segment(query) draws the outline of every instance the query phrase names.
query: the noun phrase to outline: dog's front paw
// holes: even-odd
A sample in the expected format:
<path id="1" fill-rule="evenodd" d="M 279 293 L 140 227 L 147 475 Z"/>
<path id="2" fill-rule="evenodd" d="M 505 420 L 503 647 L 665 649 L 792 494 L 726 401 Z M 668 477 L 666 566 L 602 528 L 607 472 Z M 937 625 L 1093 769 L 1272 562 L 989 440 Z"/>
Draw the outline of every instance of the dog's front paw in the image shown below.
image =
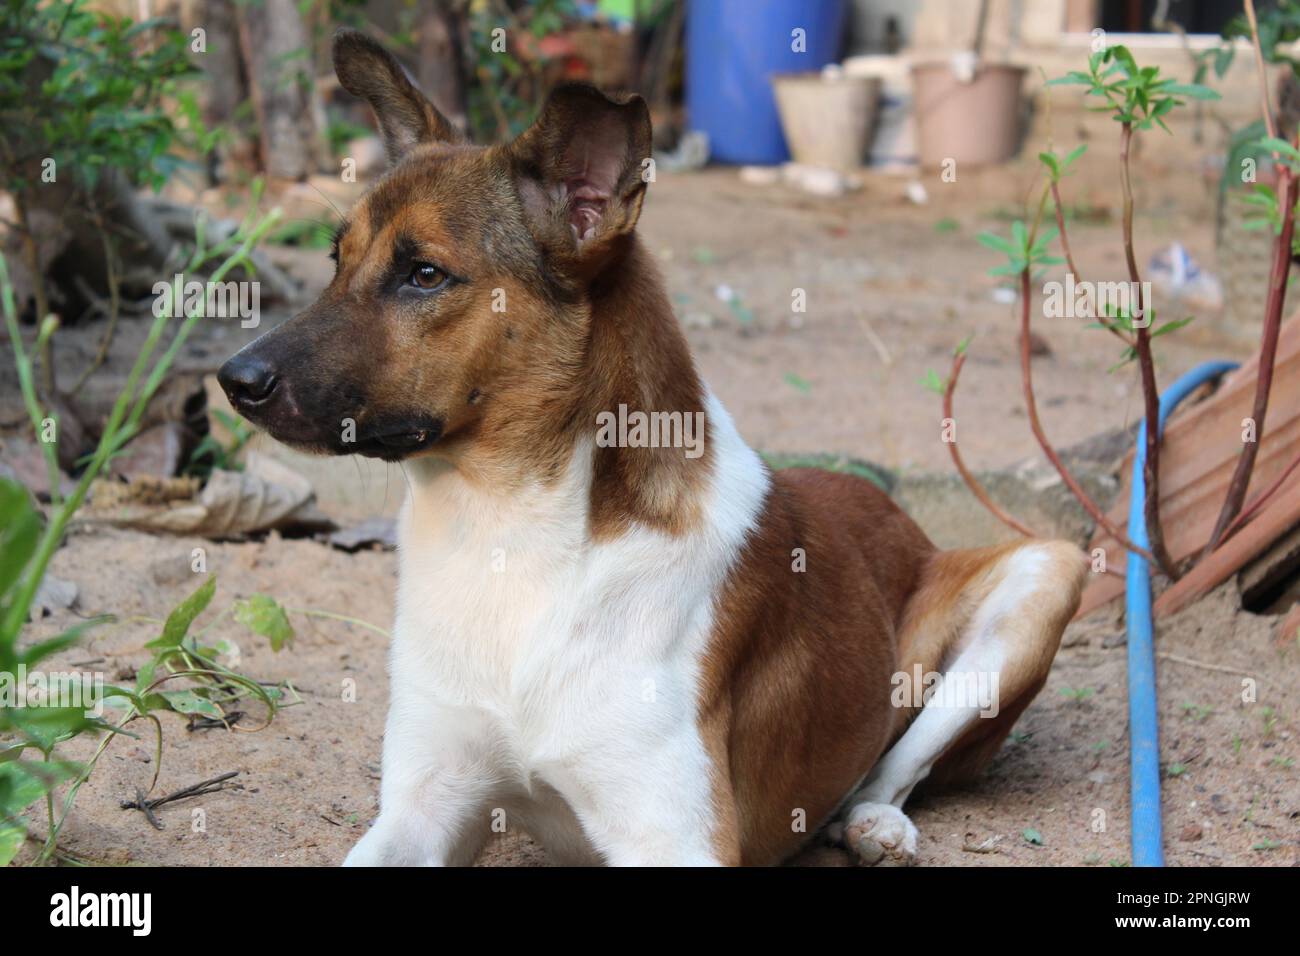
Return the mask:
<path id="1" fill-rule="evenodd" d="M 855 852 L 863 865 L 906 866 L 914 863 L 917 852 L 918 830 L 900 810 L 889 804 L 861 803 L 851 808 L 844 821 L 844 841 L 851 852 Z"/>
<path id="2" fill-rule="evenodd" d="M 345 867 L 375 867 L 385 865 L 384 854 L 384 845 L 374 826 L 350 850 L 342 864 Z"/>

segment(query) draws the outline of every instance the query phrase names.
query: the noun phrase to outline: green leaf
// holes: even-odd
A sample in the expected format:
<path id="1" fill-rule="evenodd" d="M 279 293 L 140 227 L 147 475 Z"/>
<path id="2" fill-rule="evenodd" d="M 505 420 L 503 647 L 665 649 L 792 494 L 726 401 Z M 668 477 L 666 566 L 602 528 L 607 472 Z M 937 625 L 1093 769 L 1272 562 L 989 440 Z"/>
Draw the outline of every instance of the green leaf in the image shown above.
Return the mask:
<path id="1" fill-rule="evenodd" d="M 6 478 L 0 478 L 0 597 L 6 595 L 18 582 L 24 569 L 34 553 L 40 532 L 40 520 L 31 503 L 30 494 L 24 486 Z"/>
<path id="2" fill-rule="evenodd" d="M 1090 86 L 1094 85 L 1094 81 L 1093 77 L 1085 73 L 1078 71 L 1071 71 L 1064 76 L 1050 80 L 1046 85 L 1050 86 L 1067 85 L 1083 85 Z"/>
<path id="3" fill-rule="evenodd" d="M 29 806 L 44 797 L 46 793 L 74 775 L 77 769 L 77 765 L 62 761 L 44 762 L 13 760 L 0 763 L 0 822 L 8 823 Z"/>
<path id="4" fill-rule="evenodd" d="M 1294 160 L 1300 160 L 1300 151 L 1288 141 L 1275 137 L 1265 137 L 1260 140 L 1258 145 L 1262 148 L 1271 152 L 1275 152 Z"/>
<path id="5" fill-rule="evenodd" d="M 0 824 L 0 868 L 7 867 L 15 858 L 25 839 L 25 829 L 16 822 Z"/>
<path id="6" fill-rule="evenodd" d="M 1021 250 L 1017 248 L 1008 240 L 994 233 L 988 232 L 984 232 L 977 235 L 976 240 L 982 245 L 995 251 L 1001 252 L 1010 256 L 1018 254 Z"/>
<path id="7" fill-rule="evenodd" d="M 1233 62 L 1235 51 L 1235 47 L 1230 43 L 1225 43 L 1218 50 L 1215 56 L 1214 63 L 1214 71 L 1217 77 L 1222 79 Z"/>
<path id="8" fill-rule="evenodd" d="M 46 752 L 60 742 L 87 731 L 103 729 L 103 722 L 86 716 L 85 712 L 89 705 L 85 708 L 79 707 L 53 707 L 49 706 L 10 708 L 5 711 L 7 721 L 33 744 Z"/>
<path id="9" fill-rule="evenodd" d="M 1176 96 L 1185 96 L 1192 99 L 1201 100 L 1218 100 L 1222 98 L 1219 93 L 1208 87 L 1198 84 L 1175 84 L 1162 88 L 1162 92 Z"/>
<path id="10" fill-rule="evenodd" d="M 1022 260 L 1016 259 L 1005 265 L 988 270 L 987 274 L 992 277 L 1014 276 L 1018 276 L 1026 270 L 1026 263 Z"/>
<path id="11" fill-rule="evenodd" d="M 1166 323 L 1151 331 L 1151 339 L 1179 329 L 1193 321 L 1194 317 L 1190 316 L 1180 320 L 1174 320 Z"/>
<path id="12" fill-rule="evenodd" d="M 185 689 L 161 692 L 161 696 L 173 711 L 183 714 L 196 714 L 216 719 L 224 719 L 224 713 L 215 703 L 201 696 L 193 690 Z"/>
<path id="13" fill-rule="evenodd" d="M 273 652 L 278 652 L 285 646 L 292 643 L 294 631 L 285 611 L 273 598 L 263 594 L 254 594 L 250 599 L 235 602 L 234 619 L 257 634 L 269 638 Z"/>
<path id="14" fill-rule="evenodd" d="M 154 682 L 158 659 L 156 658 L 148 661 L 138 670 L 135 691 L 137 695 L 141 694 Z"/>
<path id="15" fill-rule="evenodd" d="M 940 395 L 946 394 L 946 381 L 939 376 L 933 369 L 927 369 L 926 375 L 921 381 L 922 386 L 928 390 Z"/>
<path id="16" fill-rule="evenodd" d="M 215 593 L 216 579 L 214 575 L 209 577 L 195 592 L 172 611 L 165 622 L 163 633 L 159 638 L 144 645 L 149 648 L 166 648 L 179 646 L 187 634 L 190 626 L 194 620 L 210 603 Z"/>
<path id="17" fill-rule="evenodd" d="M 1063 173 L 1069 169 L 1087 150 L 1087 144 L 1081 144 L 1069 153 L 1062 162 L 1061 167 Z"/>
<path id="18" fill-rule="evenodd" d="M 1028 235 L 1025 223 L 1021 220 L 1016 220 L 1012 225 L 1012 241 L 1017 251 L 1022 254 L 1028 252 Z"/>

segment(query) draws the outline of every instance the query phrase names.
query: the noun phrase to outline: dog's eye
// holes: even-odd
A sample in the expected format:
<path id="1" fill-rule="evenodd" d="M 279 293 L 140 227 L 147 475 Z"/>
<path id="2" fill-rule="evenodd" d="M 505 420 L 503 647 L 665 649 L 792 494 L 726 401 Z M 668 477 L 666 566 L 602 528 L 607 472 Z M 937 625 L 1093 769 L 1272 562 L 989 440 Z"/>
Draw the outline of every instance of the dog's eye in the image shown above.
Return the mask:
<path id="1" fill-rule="evenodd" d="M 442 288 L 449 280 L 449 275 L 442 270 L 428 263 L 416 263 L 413 268 L 408 281 L 412 286 L 425 291 L 432 291 Z"/>

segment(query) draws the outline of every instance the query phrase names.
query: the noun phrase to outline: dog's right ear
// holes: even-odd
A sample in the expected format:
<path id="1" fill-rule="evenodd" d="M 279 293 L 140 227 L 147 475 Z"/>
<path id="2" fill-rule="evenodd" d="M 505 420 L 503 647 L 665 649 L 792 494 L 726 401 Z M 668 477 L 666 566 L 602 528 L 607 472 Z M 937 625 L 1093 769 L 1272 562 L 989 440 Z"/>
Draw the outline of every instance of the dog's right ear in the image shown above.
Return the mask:
<path id="1" fill-rule="evenodd" d="M 515 165 L 517 186 L 530 227 L 557 270 L 588 279 L 595 275 L 629 239 L 640 213 L 648 181 L 646 171 L 651 157 L 652 131 L 648 106 L 639 95 L 626 95 L 612 98 L 585 84 L 564 84 L 552 92 L 535 123 L 506 148 Z"/>
<path id="2" fill-rule="evenodd" d="M 332 53 L 335 72 L 343 88 L 353 95 L 367 101 L 376 115 L 391 163 L 396 163 L 416 144 L 428 142 L 462 142 L 463 136 L 424 96 L 413 84 L 400 64 L 388 51 L 364 33 L 344 28 L 335 33 Z"/>

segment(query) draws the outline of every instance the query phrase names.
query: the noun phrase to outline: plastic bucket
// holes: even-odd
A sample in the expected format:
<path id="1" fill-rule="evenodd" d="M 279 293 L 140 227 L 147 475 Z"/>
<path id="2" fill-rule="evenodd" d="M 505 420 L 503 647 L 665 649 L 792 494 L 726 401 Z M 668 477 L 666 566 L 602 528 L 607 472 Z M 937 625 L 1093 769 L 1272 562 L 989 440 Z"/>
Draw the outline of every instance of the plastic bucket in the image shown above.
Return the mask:
<path id="1" fill-rule="evenodd" d="M 1021 90 L 1026 71 L 1023 67 L 1001 64 L 980 65 L 968 81 L 955 74 L 949 62 L 916 64 L 912 70 L 919 159 L 922 166 L 929 168 L 938 167 L 951 158 L 959 164 L 981 165 L 1003 162 L 1012 158 L 1018 150 L 1021 137 L 1022 105 Z"/>
<path id="2" fill-rule="evenodd" d="M 818 71 L 839 55 L 847 5 L 841 0 L 689 0 L 686 27 L 686 99 L 690 128 L 707 134 L 713 161 L 741 164 L 779 164 L 791 157 L 786 145 L 771 84 L 773 74 Z"/>
<path id="3" fill-rule="evenodd" d="M 874 124 L 881 83 L 875 79 L 842 75 L 829 77 L 814 73 L 775 76 L 773 82 L 785 139 L 796 162 L 848 171 L 855 170 L 863 164 Z"/>

